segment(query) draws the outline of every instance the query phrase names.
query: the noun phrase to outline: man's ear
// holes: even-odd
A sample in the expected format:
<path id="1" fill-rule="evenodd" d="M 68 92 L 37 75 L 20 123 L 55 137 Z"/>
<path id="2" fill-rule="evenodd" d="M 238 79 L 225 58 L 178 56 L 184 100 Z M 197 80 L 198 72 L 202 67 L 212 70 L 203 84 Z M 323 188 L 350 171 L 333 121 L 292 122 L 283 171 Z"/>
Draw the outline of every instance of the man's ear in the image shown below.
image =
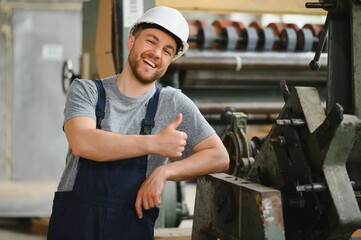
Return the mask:
<path id="1" fill-rule="evenodd" d="M 127 43 L 127 47 L 129 51 L 132 47 L 133 47 L 135 39 L 136 38 L 132 35 L 129 35 L 128 38 Z"/>

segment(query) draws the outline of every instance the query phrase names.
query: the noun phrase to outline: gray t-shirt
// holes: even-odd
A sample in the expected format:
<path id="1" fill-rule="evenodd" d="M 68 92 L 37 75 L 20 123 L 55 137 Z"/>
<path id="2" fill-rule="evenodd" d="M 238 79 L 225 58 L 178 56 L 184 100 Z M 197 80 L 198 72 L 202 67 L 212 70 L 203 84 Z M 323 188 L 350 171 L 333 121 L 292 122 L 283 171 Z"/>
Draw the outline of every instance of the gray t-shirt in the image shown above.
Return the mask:
<path id="1" fill-rule="evenodd" d="M 200 142 L 215 132 L 202 115 L 194 103 L 178 89 L 170 87 L 164 87 L 160 93 L 157 111 L 155 118 L 155 125 L 152 131 L 152 135 L 158 133 L 167 125 L 175 119 L 178 113 L 183 113 L 183 120 L 181 124 L 177 129 L 184 132 L 188 135 L 186 148 L 182 157 L 185 157 L 191 153 L 191 149 Z M 143 95 L 137 98 L 131 98 L 124 95 L 118 90 L 116 83 L 117 76 L 113 76 L 102 80 L 106 95 L 105 116 L 101 123 L 102 130 L 123 134 L 140 134 L 141 122 L 145 116 L 147 104 L 149 100 L 153 95 L 155 91 L 155 87 L 150 90 Z M 97 88 L 93 81 L 75 79 L 71 85 L 68 92 L 66 102 L 64 113 L 64 123 L 72 118 L 81 116 L 96 119 L 95 109 L 98 98 Z M 79 158 L 73 155 L 70 148 L 66 158 L 66 165 L 58 187 L 58 191 L 71 191 L 79 168 Z M 157 155 L 148 155 L 147 176 L 157 167 L 166 163 L 167 159 Z"/>

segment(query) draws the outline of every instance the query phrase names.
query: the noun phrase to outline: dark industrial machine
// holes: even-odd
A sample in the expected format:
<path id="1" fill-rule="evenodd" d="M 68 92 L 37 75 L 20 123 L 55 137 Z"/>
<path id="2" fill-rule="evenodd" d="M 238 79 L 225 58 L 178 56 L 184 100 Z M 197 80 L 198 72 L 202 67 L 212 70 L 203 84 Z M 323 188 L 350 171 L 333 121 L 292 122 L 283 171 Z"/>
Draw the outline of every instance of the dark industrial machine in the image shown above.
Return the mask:
<path id="1" fill-rule="evenodd" d="M 224 239 L 241 240 L 248 239 L 257 240 L 266 239 L 309 240 L 359 239 L 357 232 L 361 224 L 360 202 L 361 128 L 361 38 L 361 0 L 327 0 L 316 3 L 307 3 L 306 8 L 322 8 L 328 12 L 322 35 L 328 37 L 321 37 L 313 61 L 309 64 L 312 70 L 318 69 L 318 62 L 323 43 L 327 43 L 327 84 L 326 105 L 324 105 L 317 89 L 311 86 L 288 86 L 288 80 L 291 76 L 281 79 L 279 95 L 286 101 L 266 138 L 247 139 L 247 114 L 226 110 L 224 114 L 229 124 L 223 135 L 223 141 L 229 152 L 231 163 L 228 173 L 214 174 L 203 177 L 198 180 L 193 226 L 192 239 Z"/>

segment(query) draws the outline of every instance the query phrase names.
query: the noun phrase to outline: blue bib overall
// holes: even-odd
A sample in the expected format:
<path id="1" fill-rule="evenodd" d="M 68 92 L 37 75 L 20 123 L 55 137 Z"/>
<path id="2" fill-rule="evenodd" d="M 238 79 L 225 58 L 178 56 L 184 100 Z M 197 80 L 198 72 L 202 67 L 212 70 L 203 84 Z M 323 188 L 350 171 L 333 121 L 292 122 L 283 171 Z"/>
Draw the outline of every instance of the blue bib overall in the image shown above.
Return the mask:
<path id="1" fill-rule="evenodd" d="M 154 208 L 147 211 L 143 210 L 143 218 L 139 219 L 135 210 L 135 202 L 138 190 L 146 177 L 147 163 L 147 155 L 130 159 L 107 162 L 98 162 L 81 158 L 78 160 L 80 165 L 74 185 L 73 190 L 68 192 L 56 192 L 54 197 L 53 210 L 49 225 L 48 234 L 48 239 L 53 240 L 57 239 L 62 240 L 154 240 L 154 225 L 159 213 L 159 208 Z M 142 122 L 142 128 L 140 134 L 151 134 L 152 127 L 154 126 L 154 118 L 157 108 L 160 89 L 157 87 L 156 92 L 148 103 L 146 115 Z M 105 93 L 101 81 L 97 80 L 96 83 L 98 90 L 98 100 L 96 112 L 97 118 L 97 128 L 100 129 L 100 121 L 104 118 L 105 98 Z"/>

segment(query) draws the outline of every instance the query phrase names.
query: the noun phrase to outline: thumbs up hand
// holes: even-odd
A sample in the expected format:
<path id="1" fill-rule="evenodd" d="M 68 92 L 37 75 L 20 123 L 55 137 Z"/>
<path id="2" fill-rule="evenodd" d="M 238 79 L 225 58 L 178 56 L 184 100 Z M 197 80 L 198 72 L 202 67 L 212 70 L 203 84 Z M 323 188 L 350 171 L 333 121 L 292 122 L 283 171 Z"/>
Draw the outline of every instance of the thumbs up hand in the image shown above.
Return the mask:
<path id="1" fill-rule="evenodd" d="M 164 157 L 174 158 L 181 157 L 184 150 L 184 148 L 186 144 L 187 135 L 185 132 L 179 131 L 178 132 L 177 128 L 182 122 L 183 117 L 181 113 L 179 113 L 176 118 L 175 120 L 174 120 L 161 130 L 161 132 L 157 134 L 157 144 L 159 148 L 157 152 L 158 152 L 158 154 Z"/>
<path id="2" fill-rule="evenodd" d="M 183 117 L 182 113 L 178 113 L 178 114 L 175 120 L 174 120 L 165 127 L 167 127 L 171 128 L 175 130 L 176 130 L 177 127 L 182 123 Z"/>

